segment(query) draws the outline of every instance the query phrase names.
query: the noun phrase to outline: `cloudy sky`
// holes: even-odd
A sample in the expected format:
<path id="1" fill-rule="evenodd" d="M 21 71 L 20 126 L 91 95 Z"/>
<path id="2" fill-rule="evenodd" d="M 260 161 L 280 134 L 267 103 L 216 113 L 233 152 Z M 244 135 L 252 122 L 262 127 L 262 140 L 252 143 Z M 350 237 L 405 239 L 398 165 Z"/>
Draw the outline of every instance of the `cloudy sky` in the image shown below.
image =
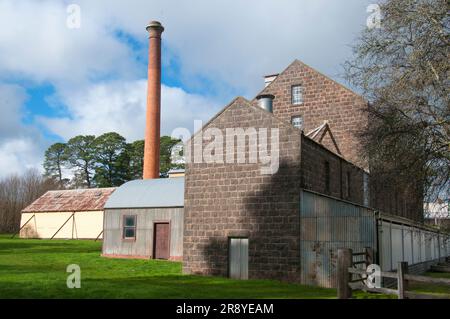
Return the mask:
<path id="1" fill-rule="evenodd" d="M 32 167 L 41 168 L 44 150 L 54 142 L 65 141 L 78 134 L 95 134 L 116 131 L 131 141 L 142 138 L 144 130 L 148 36 L 144 28 L 149 20 L 160 20 L 164 26 L 163 46 L 162 134 L 170 134 L 175 127 L 185 127 L 192 131 L 194 119 L 206 121 L 236 95 L 252 98 L 263 86 L 263 75 L 280 72 L 296 58 L 301 60 L 344 84 L 341 65 L 351 54 L 350 45 L 365 25 L 368 17 L 367 5 L 375 1 L 357 0 L 192 0 L 188 1 L 104 0 L 0 0 L 0 177 Z M 80 21 L 76 20 L 76 8 L 80 9 Z"/>

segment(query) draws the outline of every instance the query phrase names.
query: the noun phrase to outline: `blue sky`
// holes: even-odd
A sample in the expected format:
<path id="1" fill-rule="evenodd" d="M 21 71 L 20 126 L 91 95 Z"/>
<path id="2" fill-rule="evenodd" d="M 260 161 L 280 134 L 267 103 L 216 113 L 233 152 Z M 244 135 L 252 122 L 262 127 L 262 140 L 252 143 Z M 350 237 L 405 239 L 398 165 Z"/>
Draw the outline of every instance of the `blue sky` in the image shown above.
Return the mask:
<path id="1" fill-rule="evenodd" d="M 0 106 L 2 113 L 0 120 L 0 177 L 30 168 L 41 168 L 44 151 L 52 143 L 66 140 L 78 134 L 100 134 L 116 130 L 130 141 L 142 138 L 144 127 L 148 39 L 145 27 L 148 20 L 160 20 L 166 28 L 163 37 L 162 134 L 170 134 L 174 128 L 185 127 L 192 131 L 194 119 L 206 121 L 238 94 L 251 99 L 263 86 L 263 75 L 280 72 L 295 59 L 299 59 L 341 82 L 342 63 L 351 56 L 350 45 L 364 27 L 368 16 L 367 5 L 374 1 L 354 0 L 282 0 L 215 1 L 203 0 L 182 1 L 167 0 L 163 1 L 79 0 L 64 1 L 46 0 L 0 0 Z M 67 25 L 74 17 L 79 18 L 79 28 L 71 28 Z M 70 4 L 76 4 L 80 11 L 78 16 L 68 9 Z"/>

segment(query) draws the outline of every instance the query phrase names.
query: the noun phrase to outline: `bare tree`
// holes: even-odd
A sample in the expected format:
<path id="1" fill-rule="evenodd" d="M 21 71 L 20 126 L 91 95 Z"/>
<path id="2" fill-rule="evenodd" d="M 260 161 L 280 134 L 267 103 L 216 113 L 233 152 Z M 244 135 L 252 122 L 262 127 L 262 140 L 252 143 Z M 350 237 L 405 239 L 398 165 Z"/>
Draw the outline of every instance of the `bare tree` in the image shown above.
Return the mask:
<path id="1" fill-rule="evenodd" d="M 371 167 L 379 181 L 379 185 L 393 183 L 406 185 L 424 196 L 429 201 L 434 201 L 441 196 L 447 201 L 450 176 L 450 119 L 449 100 L 450 42 L 449 33 L 450 27 L 449 6 L 446 0 L 387 0 L 380 5 L 382 16 L 380 28 L 369 28 L 363 31 L 358 42 L 354 47 L 354 58 L 346 63 L 346 74 L 349 81 L 361 90 L 370 104 L 369 111 L 370 125 L 363 134 L 366 151 Z"/>
<path id="2" fill-rule="evenodd" d="M 60 185 L 57 180 L 45 178 L 36 170 L 28 170 L 22 176 L 16 175 L 11 175 L 0 180 L 0 233 L 11 233 L 15 232 L 19 229 L 21 213 L 22 209 L 49 190 L 58 189 Z"/>

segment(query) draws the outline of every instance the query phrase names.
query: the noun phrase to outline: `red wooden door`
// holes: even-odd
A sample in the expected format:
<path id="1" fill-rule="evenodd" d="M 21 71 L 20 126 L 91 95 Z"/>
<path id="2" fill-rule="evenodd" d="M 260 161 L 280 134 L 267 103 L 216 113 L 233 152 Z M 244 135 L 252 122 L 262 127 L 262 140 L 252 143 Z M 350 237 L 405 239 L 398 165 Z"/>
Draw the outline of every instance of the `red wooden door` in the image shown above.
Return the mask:
<path id="1" fill-rule="evenodd" d="M 154 258 L 157 259 L 169 259 L 169 250 L 170 252 L 169 245 L 169 238 L 170 234 L 169 223 L 155 223 L 154 228 Z"/>

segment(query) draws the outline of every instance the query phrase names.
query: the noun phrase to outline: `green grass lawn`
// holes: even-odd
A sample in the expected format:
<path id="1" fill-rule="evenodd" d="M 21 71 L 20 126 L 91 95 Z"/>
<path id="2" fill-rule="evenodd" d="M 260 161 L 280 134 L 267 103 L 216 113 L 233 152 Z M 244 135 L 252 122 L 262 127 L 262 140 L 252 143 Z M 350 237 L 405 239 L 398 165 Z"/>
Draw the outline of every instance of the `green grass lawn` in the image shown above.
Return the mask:
<path id="1" fill-rule="evenodd" d="M 431 284 L 419 282 L 411 282 L 410 285 L 410 289 L 415 292 L 419 293 L 423 293 L 439 295 L 445 294 L 448 298 L 450 295 L 450 285 L 440 284 Z M 450 279 L 450 273 L 435 273 L 429 272 L 423 275 L 438 278 L 445 278 Z"/>
<path id="2" fill-rule="evenodd" d="M 10 236 L 1 235 L 0 240 L 0 298 L 335 298 L 336 290 L 311 287 L 266 280 L 257 280 L 239 281 L 226 278 L 182 275 L 180 262 L 173 262 L 153 260 L 114 259 L 100 257 L 101 242 L 74 240 L 49 240 L 9 239 Z M 68 289 L 66 285 L 67 274 L 66 267 L 70 264 L 78 264 L 81 269 L 81 289 Z"/>
<path id="3" fill-rule="evenodd" d="M 46 240 L 12 239 L 6 235 L 0 235 L 0 298 L 305 298 L 336 298 L 336 290 L 268 280 L 255 280 L 241 281 L 218 277 L 183 275 L 181 271 L 181 263 L 155 260 L 113 259 L 100 257 L 101 242 L 74 240 Z M 67 276 L 66 267 L 71 264 L 78 264 L 81 269 L 81 289 L 69 289 L 66 285 Z M 353 294 L 357 298 L 386 298 L 387 296 L 357 292 Z"/>

